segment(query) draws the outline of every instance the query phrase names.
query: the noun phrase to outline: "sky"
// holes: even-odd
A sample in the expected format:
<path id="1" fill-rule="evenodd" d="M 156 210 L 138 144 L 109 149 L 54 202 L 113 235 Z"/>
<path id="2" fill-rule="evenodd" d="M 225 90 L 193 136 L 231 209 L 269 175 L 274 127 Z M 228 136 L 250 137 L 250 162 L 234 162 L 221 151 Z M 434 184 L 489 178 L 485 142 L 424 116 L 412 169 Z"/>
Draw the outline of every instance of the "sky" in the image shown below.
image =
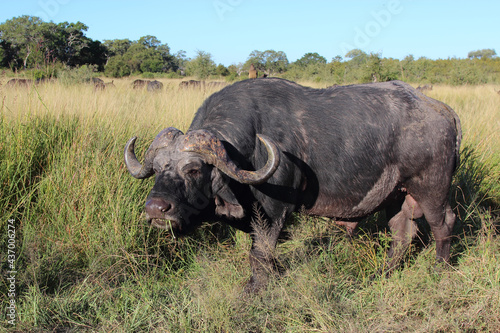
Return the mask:
<path id="1" fill-rule="evenodd" d="M 433 59 L 466 58 L 469 51 L 481 49 L 494 49 L 500 53 L 500 1 L 492 0 L 316 0 L 303 1 L 289 0 L 156 0 L 152 1 L 112 0 L 0 0 L 0 24 L 11 18 L 23 15 L 38 16 L 46 22 L 81 22 L 88 26 L 86 36 L 94 40 L 123 39 L 138 40 L 141 36 L 152 35 L 170 47 L 171 54 L 183 50 L 190 58 L 195 56 L 198 50 L 210 53 L 215 63 L 227 66 L 245 62 L 253 50 L 263 51 L 268 50 L 283 51 L 291 63 L 307 53 L 316 52 L 330 61 L 338 55 L 342 57 L 351 49 L 360 49 L 367 53 L 380 53 L 382 57 L 402 59 L 409 55 Z"/>

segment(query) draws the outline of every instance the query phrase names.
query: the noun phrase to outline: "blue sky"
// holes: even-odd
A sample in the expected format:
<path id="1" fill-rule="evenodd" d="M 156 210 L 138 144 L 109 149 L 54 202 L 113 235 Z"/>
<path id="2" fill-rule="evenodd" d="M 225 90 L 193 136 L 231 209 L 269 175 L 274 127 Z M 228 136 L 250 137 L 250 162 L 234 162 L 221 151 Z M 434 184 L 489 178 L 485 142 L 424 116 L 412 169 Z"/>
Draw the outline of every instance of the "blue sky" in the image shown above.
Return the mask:
<path id="1" fill-rule="evenodd" d="M 138 40 L 141 36 L 151 35 L 168 44 L 172 53 L 183 50 L 192 58 L 197 50 L 209 52 L 216 63 L 228 65 L 246 61 L 252 50 L 264 51 L 269 49 L 284 51 L 291 62 L 296 60 L 308 52 L 317 52 L 329 61 L 337 55 L 344 56 L 351 48 L 358 48 L 368 53 L 373 52 L 381 53 L 383 57 L 391 57 L 401 59 L 410 54 L 417 58 L 424 56 L 433 59 L 454 57 L 465 58 L 469 51 L 487 48 L 495 49 L 500 55 L 500 1 L 492 0 L 433 0 L 353 0 L 349 1 L 329 0 L 303 1 L 287 0 L 180 0 L 176 1 L 86 0 L 0 0 L 0 23 L 20 15 L 40 16 L 44 21 L 63 22 L 83 21 L 89 28 L 85 35 L 95 40 L 124 39 Z"/>

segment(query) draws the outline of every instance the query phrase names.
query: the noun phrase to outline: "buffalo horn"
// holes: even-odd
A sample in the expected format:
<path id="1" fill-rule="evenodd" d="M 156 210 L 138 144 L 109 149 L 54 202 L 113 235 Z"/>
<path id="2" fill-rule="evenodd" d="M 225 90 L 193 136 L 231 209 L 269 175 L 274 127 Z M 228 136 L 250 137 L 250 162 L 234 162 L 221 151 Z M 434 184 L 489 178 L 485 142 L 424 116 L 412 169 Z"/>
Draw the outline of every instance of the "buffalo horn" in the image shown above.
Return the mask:
<path id="1" fill-rule="evenodd" d="M 206 162 L 213 165 L 230 177 L 241 183 L 253 185 L 261 184 L 268 180 L 275 172 L 280 162 L 280 153 L 275 143 L 270 139 L 263 135 L 256 135 L 265 146 L 268 154 L 268 159 L 265 165 L 261 169 L 254 171 L 243 170 L 237 167 L 235 163 L 230 159 L 221 141 L 211 133 L 205 130 L 197 130 L 186 134 L 182 150 L 184 151 L 197 153 L 203 156 Z"/>
<path id="2" fill-rule="evenodd" d="M 135 178 L 142 179 L 150 177 L 154 174 L 153 167 L 153 161 L 156 154 L 157 150 L 168 145 L 176 136 L 182 134 L 182 132 L 172 127 L 170 127 L 161 131 L 156 137 L 145 154 L 144 163 L 141 165 L 136 156 L 134 150 L 136 137 L 131 138 L 126 144 L 124 154 L 125 163 L 130 174 Z"/>

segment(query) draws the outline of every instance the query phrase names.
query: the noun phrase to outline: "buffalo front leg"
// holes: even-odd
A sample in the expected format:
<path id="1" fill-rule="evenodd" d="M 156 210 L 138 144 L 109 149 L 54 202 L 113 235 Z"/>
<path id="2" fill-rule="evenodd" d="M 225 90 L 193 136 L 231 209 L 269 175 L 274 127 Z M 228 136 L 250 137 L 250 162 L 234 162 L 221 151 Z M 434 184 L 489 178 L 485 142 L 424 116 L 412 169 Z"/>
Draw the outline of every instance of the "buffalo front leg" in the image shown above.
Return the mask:
<path id="1" fill-rule="evenodd" d="M 336 221 L 334 221 L 335 224 L 341 226 L 345 227 L 347 236 L 350 238 L 351 238 L 355 235 L 355 231 L 357 227 L 358 223 L 358 222 L 337 221 Z"/>
<path id="2" fill-rule="evenodd" d="M 258 292 L 264 288 L 267 284 L 270 276 L 277 270 L 277 264 L 275 256 L 275 249 L 279 236 L 284 225 L 285 218 L 284 213 L 281 218 L 275 220 L 274 223 L 269 225 L 266 221 L 260 218 L 252 222 L 252 227 L 253 231 L 251 235 L 252 239 L 252 246 L 249 258 L 252 271 L 252 275 L 245 288 L 245 292 L 253 293 Z"/>

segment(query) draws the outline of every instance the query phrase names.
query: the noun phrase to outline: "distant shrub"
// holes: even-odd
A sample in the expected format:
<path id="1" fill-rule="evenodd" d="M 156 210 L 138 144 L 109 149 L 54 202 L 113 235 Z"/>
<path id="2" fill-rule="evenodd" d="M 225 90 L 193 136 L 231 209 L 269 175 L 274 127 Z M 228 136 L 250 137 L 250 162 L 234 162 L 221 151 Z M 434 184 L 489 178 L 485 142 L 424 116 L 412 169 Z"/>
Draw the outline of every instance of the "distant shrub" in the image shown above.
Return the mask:
<path id="1" fill-rule="evenodd" d="M 229 74 L 231 75 L 226 76 L 226 81 L 231 82 L 238 80 L 238 74 L 234 72 L 233 72 L 231 73 Z"/>
<path id="2" fill-rule="evenodd" d="M 106 66 L 105 67 L 105 75 L 109 77 L 120 78 L 124 76 L 127 76 L 131 74 L 131 70 L 129 65 L 123 60 L 123 57 L 119 56 L 115 56 L 111 58 L 110 58 Z"/>
<path id="3" fill-rule="evenodd" d="M 145 72 L 141 74 L 142 79 L 143 78 L 150 79 L 154 79 L 155 77 L 154 73 L 149 72 Z"/>
<path id="4" fill-rule="evenodd" d="M 172 79 L 175 78 L 180 78 L 181 76 L 181 75 L 175 72 L 170 72 L 166 74 L 166 78 Z"/>
<path id="5" fill-rule="evenodd" d="M 97 72 L 97 65 L 82 65 L 84 66 L 69 68 L 71 67 L 67 67 L 57 73 L 57 77 L 60 82 L 66 85 L 83 83 L 88 82 L 95 76 Z"/>

